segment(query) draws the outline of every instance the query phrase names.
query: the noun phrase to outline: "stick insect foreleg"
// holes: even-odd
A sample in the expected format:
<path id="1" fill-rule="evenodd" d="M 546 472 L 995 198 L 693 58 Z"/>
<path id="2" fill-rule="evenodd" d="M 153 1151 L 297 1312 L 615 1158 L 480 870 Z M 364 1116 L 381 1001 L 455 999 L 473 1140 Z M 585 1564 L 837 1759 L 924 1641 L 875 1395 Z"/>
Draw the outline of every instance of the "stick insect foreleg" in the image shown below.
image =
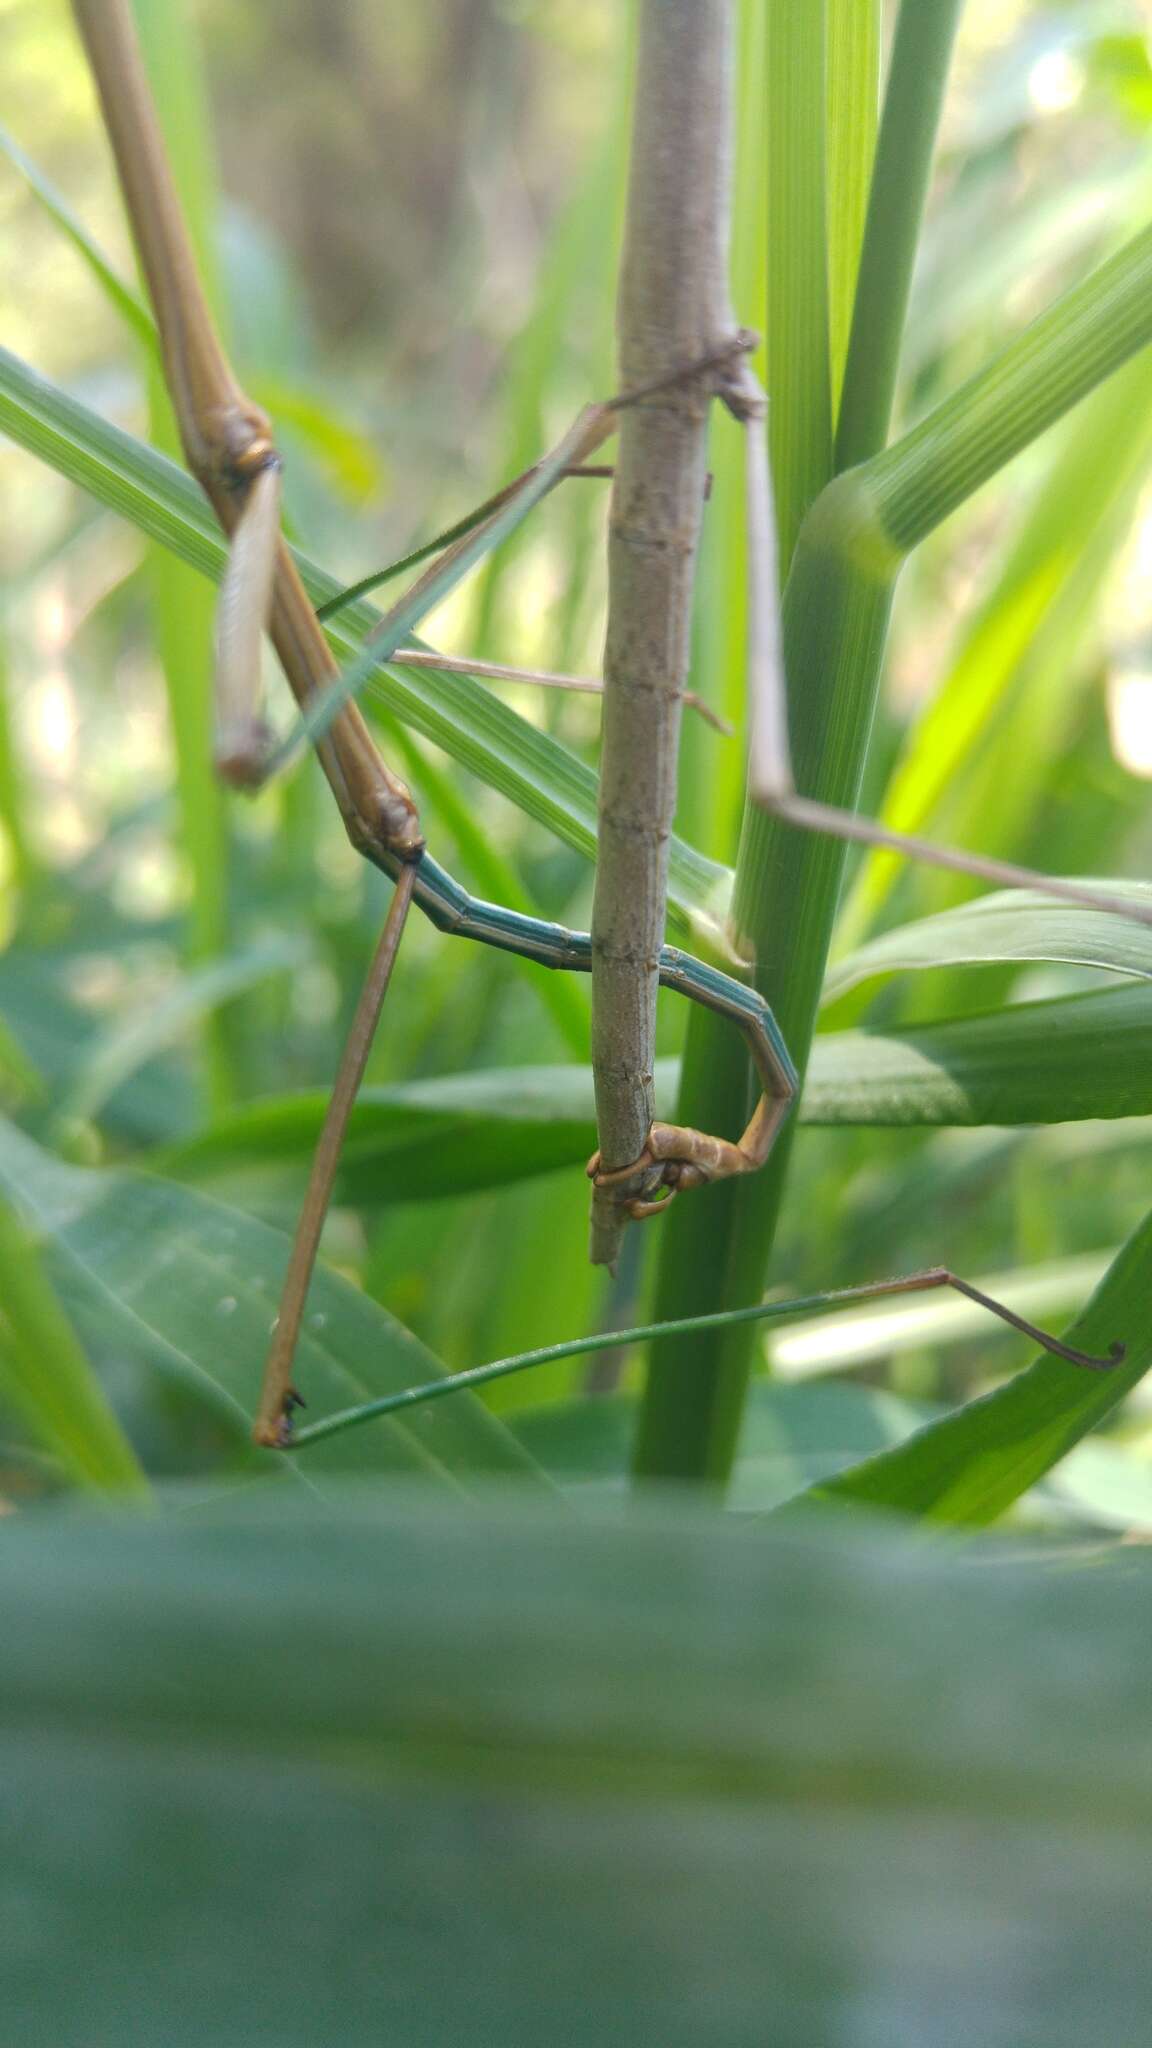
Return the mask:
<path id="1" fill-rule="evenodd" d="M 166 378 L 187 460 L 233 545 L 219 632 L 224 670 L 217 750 L 233 781 L 249 781 L 250 741 L 258 729 L 258 635 L 266 625 L 296 699 L 302 708 L 339 673 L 278 526 L 278 459 L 269 419 L 241 389 L 224 354 L 205 299 L 155 112 L 127 0 L 74 0 L 74 11 L 95 80 L 134 236 L 159 328 Z M 414 860 L 423 846 L 417 812 L 406 786 L 387 769 L 354 705 L 317 750 L 349 835 L 357 848 L 385 847 Z"/>

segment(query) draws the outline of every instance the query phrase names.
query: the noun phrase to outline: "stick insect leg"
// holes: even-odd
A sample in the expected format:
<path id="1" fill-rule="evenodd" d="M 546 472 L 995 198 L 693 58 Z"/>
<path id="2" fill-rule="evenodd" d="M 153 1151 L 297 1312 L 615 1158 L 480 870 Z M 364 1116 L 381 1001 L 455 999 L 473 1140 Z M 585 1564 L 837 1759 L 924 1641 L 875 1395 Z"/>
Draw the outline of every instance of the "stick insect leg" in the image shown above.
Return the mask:
<path id="1" fill-rule="evenodd" d="M 256 701 L 253 687 L 255 626 L 239 623 L 247 613 L 262 623 L 268 615 L 269 551 L 273 556 L 270 632 L 293 693 L 303 708 L 338 670 L 277 525 L 272 474 L 278 462 L 268 418 L 243 392 L 226 359 L 205 300 L 141 58 L 128 0 L 73 0 L 74 13 L 87 51 L 160 335 L 166 378 L 187 460 L 238 552 L 225 580 L 226 614 L 219 633 L 225 653 L 225 711 L 220 746 L 235 781 L 257 779 L 251 749 Z M 354 706 L 318 752 L 350 837 L 357 848 L 380 845 L 416 859 L 422 845 L 416 809 L 404 784 L 387 770 Z"/>
<path id="2" fill-rule="evenodd" d="M 265 1371 L 253 1433 L 256 1442 L 276 1449 L 289 1441 L 291 1410 L 302 1403 L 290 1382 L 302 1319 L 350 1114 L 362 1080 L 415 887 L 416 871 L 412 862 L 402 865 L 384 929 L 360 996 L 327 1107 L 297 1225 Z"/>
<path id="3" fill-rule="evenodd" d="M 795 1300 L 771 1300 L 742 1309 L 607 1332 L 598 1337 L 547 1347 L 445 1376 L 332 1414 L 296 1433 L 288 1432 L 286 1445 L 298 1450 L 385 1415 L 408 1412 L 415 1405 L 442 1399 L 566 1357 L 654 1340 L 666 1341 L 733 1324 L 784 1319 L 833 1310 L 899 1293 L 950 1287 L 1016 1329 L 1044 1349 L 1080 1368 L 1106 1372 L 1123 1362 L 1124 1346 L 1114 1345 L 1107 1359 L 1078 1351 L 941 1266 L 891 1280 L 854 1285 Z"/>
<path id="4" fill-rule="evenodd" d="M 867 1284 L 850 1290 L 854 1298 L 873 1298 L 905 1293 L 927 1291 L 947 1287 L 969 1299 L 1050 1352 L 1081 1368 L 1096 1371 L 1107 1371 L 1123 1362 L 1127 1349 L 1122 1342 L 1113 1342 L 1106 1358 L 1080 1351 L 1064 1343 L 947 1268 L 940 1266 L 882 1281 Z"/>
<path id="5" fill-rule="evenodd" d="M 798 1094 L 798 1077 L 769 1006 L 755 990 L 673 947 L 662 949 L 659 983 L 731 1020 L 745 1038 L 761 1084 L 760 1099 L 740 1140 L 733 1141 L 658 1121 L 652 1123 L 641 1159 L 620 1171 L 604 1172 L 595 1153 L 586 1170 L 599 1191 L 634 1182 L 639 1171 L 646 1177 L 641 1192 L 622 1201 L 626 1213 L 636 1221 L 660 1213 L 674 1194 L 718 1180 L 757 1171 L 764 1165 Z"/>
<path id="6" fill-rule="evenodd" d="M 261 648 L 271 611 L 280 523 L 282 467 L 277 457 L 267 457 L 253 480 L 237 522 L 217 603 L 216 628 L 214 765 L 221 780 L 234 784 L 242 782 L 248 763 L 266 754 L 271 734 L 261 714 Z"/>

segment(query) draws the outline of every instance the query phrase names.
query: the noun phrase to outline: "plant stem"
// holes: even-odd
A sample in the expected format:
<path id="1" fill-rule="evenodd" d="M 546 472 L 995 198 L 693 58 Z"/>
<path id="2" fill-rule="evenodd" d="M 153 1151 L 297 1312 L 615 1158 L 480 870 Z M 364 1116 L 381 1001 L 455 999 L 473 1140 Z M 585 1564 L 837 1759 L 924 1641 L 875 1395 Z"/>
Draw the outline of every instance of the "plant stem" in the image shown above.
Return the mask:
<path id="1" fill-rule="evenodd" d="M 652 1120 L 656 1008 L 683 691 L 688 667 L 693 579 L 706 480 L 709 383 L 694 377 L 622 412 L 610 518 L 609 591 L 596 885 L 593 915 L 593 1051 L 601 1164 L 608 1172 L 627 1168 L 641 1156 Z M 620 384 L 625 391 L 670 374 L 721 344 L 732 330 L 727 284 L 732 26 L 730 0 L 645 0 L 641 12 L 627 221 L 618 313 Z M 614 1265 L 626 1217 L 619 1189 L 594 1195 L 590 1254 L 596 1263 Z"/>
<path id="2" fill-rule="evenodd" d="M 1011 457 L 1152 338 L 1152 230 L 1146 230 L 1042 316 L 992 363 L 886 452 L 836 479 L 823 492 L 804 523 L 784 598 L 783 629 L 797 789 L 846 808 L 857 802 L 895 581 L 906 553 Z M 750 810 L 745 820 L 733 912 L 738 931 L 757 960 L 756 984 L 771 1004 L 801 1076 L 807 1065 L 843 867 L 844 849 Z M 689 1372 L 674 1360 L 654 1362 L 641 1419 L 635 1467 L 642 1475 L 696 1477 L 722 1484 L 730 1471 L 753 1351 L 741 1329 L 703 1339 Z M 705 1225 L 675 1213 L 669 1218 L 657 1308 L 662 1318 L 745 1304 L 761 1291 L 786 1176 L 791 1137 L 787 1132 L 761 1175 L 710 1196 L 717 1215 Z M 732 1051 L 709 1019 L 693 1024 L 680 1119 L 707 1126 L 721 1090 L 731 1098 L 731 1083 L 713 1078 Z M 703 1074 L 698 1096 L 691 1077 Z"/>

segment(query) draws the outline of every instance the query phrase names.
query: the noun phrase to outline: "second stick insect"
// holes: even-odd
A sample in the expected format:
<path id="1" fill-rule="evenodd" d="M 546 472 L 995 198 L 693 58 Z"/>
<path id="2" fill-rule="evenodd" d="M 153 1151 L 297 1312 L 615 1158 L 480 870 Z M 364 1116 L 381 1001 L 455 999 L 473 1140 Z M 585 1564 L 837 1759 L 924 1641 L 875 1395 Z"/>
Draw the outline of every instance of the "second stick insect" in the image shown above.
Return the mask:
<path id="1" fill-rule="evenodd" d="M 650 1011 L 657 983 L 728 1017 L 744 1035 L 761 1085 L 759 1104 L 738 1143 L 652 1120 L 646 1074 L 608 1071 L 616 1023 L 600 1002 L 596 1027 L 600 1089 L 640 1081 L 638 1136 L 630 1157 L 594 1157 L 594 1256 L 610 1259 L 625 1223 L 657 1213 L 676 1192 L 761 1166 L 796 1096 L 796 1074 L 766 1002 L 746 982 L 663 943 L 665 865 L 650 860 L 641 923 L 656 939 L 635 962 L 605 934 L 613 920 L 599 915 L 592 936 L 472 898 L 427 852 L 411 792 L 385 765 L 352 698 L 376 667 L 402 651 L 421 618 L 566 475 L 580 472 L 622 421 L 628 423 L 617 482 L 616 540 L 628 492 L 652 483 L 634 468 L 653 419 L 688 420 L 699 447 L 696 490 L 703 499 L 703 420 L 715 393 L 746 423 L 751 571 L 750 650 L 753 792 L 799 825 L 892 844 L 894 840 L 856 817 L 804 803 L 791 786 L 774 613 L 771 513 L 760 396 L 745 364 L 752 337 L 716 318 L 693 351 L 680 351 L 648 377 L 628 376 L 620 397 L 586 409 L 556 449 L 482 508 L 383 619 L 351 668 L 341 676 L 280 531 L 280 463 L 269 422 L 237 384 L 210 321 L 164 150 L 126 0 L 73 0 L 93 70 L 160 336 L 166 375 L 187 458 L 233 545 L 220 597 L 217 650 L 217 763 L 229 781 L 255 787 L 303 741 L 313 744 L 354 847 L 396 881 L 392 904 L 354 1019 L 321 1134 L 292 1251 L 254 1427 L 257 1442 L 281 1448 L 291 1441 L 295 1346 L 349 1113 L 364 1069 L 410 904 L 416 903 L 437 927 L 560 969 L 608 974 L 618 983 L 617 1007 Z M 624 726 L 650 716 L 644 756 L 661 798 L 645 822 L 657 850 L 667 844 L 674 801 L 677 729 L 686 669 L 686 637 L 680 634 L 657 689 L 643 676 L 621 690 L 609 667 L 610 704 L 625 703 Z M 259 642 L 268 631 L 302 714 L 294 736 L 271 749 L 259 704 Z M 1023 884 L 1152 921 L 1128 902 L 1023 871 L 909 844 L 908 851 L 1011 884 Z M 1072 1351 L 939 1268 L 889 1283 L 895 1289 L 956 1285 L 1052 1351 L 1090 1368 L 1114 1363 Z M 611 837 L 611 793 L 633 770 L 619 751 L 621 719 L 608 712 L 601 772 Z M 675 6 L 667 11 L 691 37 L 695 8 Z M 668 118 L 668 110 L 640 107 L 637 118 Z M 633 210 L 650 201 L 633 191 Z"/>

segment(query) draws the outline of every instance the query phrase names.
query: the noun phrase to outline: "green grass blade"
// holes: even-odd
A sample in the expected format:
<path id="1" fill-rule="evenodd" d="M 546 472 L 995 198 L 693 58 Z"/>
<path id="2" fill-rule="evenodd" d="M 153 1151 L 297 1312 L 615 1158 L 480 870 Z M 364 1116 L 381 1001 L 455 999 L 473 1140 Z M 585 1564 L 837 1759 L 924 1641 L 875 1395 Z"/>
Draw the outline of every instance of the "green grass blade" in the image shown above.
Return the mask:
<path id="1" fill-rule="evenodd" d="M 1024 891 L 1000 891 L 959 908 L 890 930 L 841 961 L 826 980 L 823 1001 L 828 1004 L 866 979 L 893 972 L 995 962 L 1044 961 L 1087 966 L 1141 979 L 1152 979 L 1152 927 Z M 1106 886 L 1146 906 L 1152 893 L 1152 884 L 1120 881 Z"/>
<path id="2" fill-rule="evenodd" d="M 96 1120 L 111 1096 L 157 1052 L 179 1041 L 193 1024 L 221 1006 L 275 977 L 302 970 L 312 954 L 311 943 L 303 936 L 280 935 L 185 971 L 171 989 L 108 1030 L 83 1060 L 59 1102 L 55 1122 L 61 1130 L 71 1122 Z"/>
<path id="3" fill-rule="evenodd" d="M 447 560 L 438 568 L 429 568 L 408 595 L 398 599 L 371 643 L 360 648 L 344 672 L 321 691 L 272 754 L 267 765 L 270 775 L 285 765 L 301 748 L 323 736 L 343 707 L 357 695 L 379 667 L 409 640 L 426 615 L 447 597 L 478 563 L 518 528 L 544 496 L 560 481 L 569 466 L 583 459 L 588 438 L 587 422 L 583 416 L 501 509 L 488 516 L 479 527 L 467 529 Z"/>
<path id="4" fill-rule="evenodd" d="M 564 214 L 551 228 L 542 256 L 530 321 L 508 350 L 504 380 L 508 415 L 500 461 L 513 476 L 535 461 L 549 434 L 551 421 L 571 405 L 571 391 L 605 393 L 614 388 L 611 312 L 614 297 L 616 248 L 622 232 L 636 26 L 634 8 L 613 10 L 610 40 L 604 44 L 602 77 L 607 86 L 593 158 Z M 482 566 L 467 638 L 473 651 L 498 657 L 511 643 L 518 623 L 510 589 L 532 529 L 521 529 Z M 568 507 L 599 540 L 604 502 L 594 485 L 577 485 Z"/>
<path id="5" fill-rule="evenodd" d="M 1152 1114 L 1152 1067 L 1145 1054 L 1152 1037 L 1152 990 L 1143 986 L 1020 1005 L 904 1030 L 837 1031 L 817 1037 L 797 1117 L 805 1125 L 882 1128 L 1007 1127 L 1131 1117 Z M 406 1202 L 418 1202 L 488 1189 L 584 1164 L 595 1142 L 592 1082 L 586 1065 L 541 1065 L 484 1069 L 362 1091 L 350 1118 L 337 1199 L 368 1209 L 390 1203 L 401 1188 Z M 165 1154 L 164 1172 L 190 1180 L 248 1172 L 286 1182 L 286 1194 L 295 1195 L 319 1133 L 326 1100 L 320 1091 L 268 1097 L 215 1122 L 205 1133 Z M 674 1099 L 680 1063 L 660 1059 L 655 1074 L 661 1107 Z M 693 1204 L 697 1231 L 705 1228 L 712 1194 Z"/>
<path id="6" fill-rule="evenodd" d="M 990 364 L 867 466 L 878 522 L 889 544 L 903 557 L 1013 458 L 1152 340 L 1152 229 L 1138 233 L 1079 285 L 1060 297 Z"/>
<path id="7" fill-rule="evenodd" d="M 1152 988 L 1144 983 L 1112 991 L 1027 1003 L 968 1017 L 949 1019 L 907 1031 L 843 1031 L 817 1038 L 803 1096 L 802 1120 L 817 1124 L 1027 1126 L 1084 1119 L 1141 1116 L 1152 1110 L 1152 1063 L 1146 1054 L 1152 1035 Z"/>
<path id="8" fill-rule="evenodd" d="M 834 454 L 837 469 L 848 468 L 881 450 L 887 441 L 916 252 L 955 32 L 963 0 L 903 0 L 893 43 L 871 184 Z"/>
<path id="9" fill-rule="evenodd" d="M 21 174 L 50 217 L 81 257 L 111 305 L 145 349 L 158 359 L 158 338 L 154 322 L 139 296 L 120 277 L 62 194 L 4 128 L 0 126 L 0 148 Z"/>
<path id="10" fill-rule="evenodd" d="M 145 1501 L 150 1491 L 145 1475 L 43 1270 L 37 1246 L 6 1200 L 0 1200 L 0 1390 L 46 1451 L 51 1452 L 75 1486 L 101 1493 Z"/>
<path id="11" fill-rule="evenodd" d="M 213 668 L 214 604 L 200 584 L 168 551 L 150 548 L 148 567 L 154 602 L 160 659 L 166 686 L 180 806 L 180 844 L 190 878 L 189 959 L 196 968 L 229 951 L 229 853 L 225 797 L 213 771 L 211 677 Z M 173 174 L 208 298 L 218 318 L 221 310 L 215 231 L 217 203 L 210 120 L 199 31 L 187 6 L 173 8 L 166 0 L 132 0 L 140 44 Z M 209 1096 L 218 1108 L 233 1098 L 237 1079 L 227 1018 L 208 1012 L 202 1033 Z M 180 444 L 154 342 L 145 351 L 151 437 L 161 449 L 177 457 Z"/>
<path id="12" fill-rule="evenodd" d="M 835 404 L 840 401 L 865 226 L 876 141 L 883 14 L 881 0 L 827 0 L 827 233 L 831 385 Z"/>
<path id="13" fill-rule="evenodd" d="M 995 1392 L 926 1427 L 901 1446 L 853 1468 L 802 1497 L 806 1502 L 848 1502 L 890 1509 L 938 1522 L 978 1525 L 993 1522 L 1112 1412 L 1152 1366 L 1152 1322 L 1147 1311 L 1152 1292 L 1152 1215 L 1138 1227 L 1109 1270 L 1083 1314 L 1065 1334 L 1070 1345 L 1102 1354 L 1117 1339 L 1129 1346 L 1125 1362 L 1106 1373 L 1090 1373 L 1047 1355 Z"/>
<path id="14" fill-rule="evenodd" d="M 783 602 L 783 640 L 796 782 L 802 793 L 848 809 L 858 801 L 896 578 L 905 553 L 1018 450 L 1152 338 L 1152 230 L 1146 230 L 1041 317 L 994 362 L 887 451 L 832 481 L 812 507 L 798 539 Z M 749 808 L 738 863 L 733 918 L 758 963 L 757 978 L 802 1074 L 807 1063 L 844 865 L 843 852 L 832 841 L 796 832 Z M 663 1317 L 745 1303 L 759 1295 L 782 1201 L 792 1141 L 787 1130 L 763 1173 L 723 1191 L 714 1204 L 704 1256 L 689 1220 L 670 1217 L 657 1304 Z M 655 1364 L 637 1446 L 638 1473 L 724 1478 L 731 1465 L 752 1358 L 738 1330 L 715 1338 L 711 1371 L 690 1377 Z M 712 1019 L 693 1025 L 678 1121 L 701 1129 L 740 1128 L 740 1106 L 715 1081 L 727 1053 Z"/>
<path id="15" fill-rule="evenodd" d="M 0 610 L 0 824 L 7 840 L 12 879 L 18 889 L 26 889 L 36 876 L 38 868 L 28 816 L 28 787 L 18 759 L 10 690 L 11 676 L 8 659 L 7 621 Z"/>
<path id="16" fill-rule="evenodd" d="M 765 332 L 766 377 L 770 400 L 768 427 L 782 580 L 804 515 L 827 481 L 832 469 L 831 395 L 826 224 L 826 91 L 825 0 L 789 0 L 789 4 L 769 4 L 766 21 L 767 244 L 771 262 Z"/>

